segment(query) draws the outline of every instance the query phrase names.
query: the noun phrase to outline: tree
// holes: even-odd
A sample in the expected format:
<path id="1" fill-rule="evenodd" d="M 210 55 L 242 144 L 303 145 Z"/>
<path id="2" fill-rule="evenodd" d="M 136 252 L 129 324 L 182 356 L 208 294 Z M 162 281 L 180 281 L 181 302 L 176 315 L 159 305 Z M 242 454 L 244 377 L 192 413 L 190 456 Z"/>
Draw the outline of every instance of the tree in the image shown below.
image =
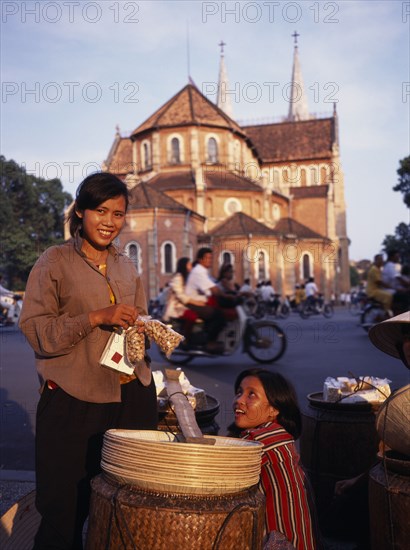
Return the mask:
<path id="1" fill-rule="evenodd" d="M 63 191 L 62 184 L 59 179 L 48 180 L 27 174 L 25 168 L 21 167 L 13 160 L 6 160 L 4 156 L 0 156 L 0 268 L 7 280 L 9 286 L 15 290 L 23 288 L 32 267 L 39 255 L 49 246 L 63 241 L 64 227 L 64 210 L 72 201 L 71 195 Z"/>
<path id="2" fill-rule="evenodd" d="M 399 181 L 397 185 L 393 187 L 393 191 L 398 191 L 402 193 L 404 202 L 409 209 L 410 207 L 410 155 L 400 161 L 400 167 L 397 171 L 399 177 Z"/>
<path id="3" fill-rule="evenodd" d="M 388 253 L 393 250 L 397 250 L 400 254 L 403 265 L 407 265 L 410 266 L 410 223 L 401 222 L 395 229 L 394 235 L 387 235 L 382 243 L 384 252 Z M 398 191 L 402 193 L 404 202 L 409 209 L 410 207 L 410 156 L 400 160 L 400 166 L 396 173 L 399 175 L 399 181 L 393 188 L 394 191 Z"/>

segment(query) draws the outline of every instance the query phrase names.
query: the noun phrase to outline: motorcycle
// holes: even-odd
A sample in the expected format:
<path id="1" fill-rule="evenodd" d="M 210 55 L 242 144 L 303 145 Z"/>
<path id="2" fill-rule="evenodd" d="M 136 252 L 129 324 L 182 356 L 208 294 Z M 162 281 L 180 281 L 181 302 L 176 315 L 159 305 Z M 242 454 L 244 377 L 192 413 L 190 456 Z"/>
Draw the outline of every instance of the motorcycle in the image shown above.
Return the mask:
<path id="1" fill-rule="evenodd" d="M 322 315 L 327 318 L 331 318 L 334 314 L 334 309 L 332 305 L 324 302 L 321 296 L 315 301 L 309 299 L 305 300 L 301 306 L 299 313 L 302 319 L 307 319 L 312 316 L 317 315 Z"/>
<path id="2" fill-rule="evenodd" d="M 389 318 L 389 316 L 385 310 L 381 303 L 374 299 L 368 298 L 367 304 L 365 305 L 361 315 L 360 325 L 367 333 L 372 326 Z"/>
<path id="3" fill-rule="evenodd" d="M 282 301 L 280 295 L 275 295 L 273 300 L 269 301 L 263 300 L 259 298 L 254 302 L 254 306 L 250 313 L 250 314 L 257 319 L 260 319 L 266 316 L 272 316 L 281 318 L 286 319 L 290 314 L 290 306 L 288 298 Z"/>
<path id="4" fill-rule="evenodd" d="M 223 343 L 223 352 L 218 354 L 212 354 L 206 351 L 207 336 L 203 329 L 202 322 L 195 323 L 190 339 L 189 346 L 182 344 L 168 357 L 160 350 L 161 355 L 172 364 L 179 365 L 184 365 L 196 358 L 210 358 L 230 356 L 242 346 L 242 352 L 246 353 L 254 360 L 259 363 L 268 364 L 278 360 L 285 352 L 287 345 L 287 340 L 284 332 L 275 322 L 268 320 L 253 320 L 246 314 L 242 305 L 237 305 L 235 308 L 237 315 L 235 319 L 227 321 L 226 325 L 218 337 L 218 342 Z M 181 332 L 181 319 L 171 319 L 168 323 L 176 332 Z"/>

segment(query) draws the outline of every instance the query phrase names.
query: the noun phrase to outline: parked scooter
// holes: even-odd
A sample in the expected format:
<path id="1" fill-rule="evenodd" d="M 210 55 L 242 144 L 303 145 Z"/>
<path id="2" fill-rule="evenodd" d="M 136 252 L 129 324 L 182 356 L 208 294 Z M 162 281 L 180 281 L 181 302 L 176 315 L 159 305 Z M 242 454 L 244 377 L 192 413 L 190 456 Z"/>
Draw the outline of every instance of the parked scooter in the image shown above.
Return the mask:
<path id="1" fill-rule="evenodd" d="M 168 357 L 161 353 L 170 363 L 180 365 L 186 364 L 197 358 L 212 358 L 231 355 L 240 348 L 257 362 L 267 364 L 277 361 L 285 352 L 287 345 L 287 340 L 284 331 L 273 321 L 263 319 L 257 321 L 247 316 L 242 306 L 236 306 L 237 318 L 228 322 L 218 337 L 218 342 L 223 343 L 223 352 L 219 354 L 212 354 L 206 351 L 207 336 L 204 331 L 202 322 L 196 323 L 191 333 L 189 348 L 184 342 Z M 181 319 L 172 319 L 170 323 L 174 330 L 181 332 Z"/>

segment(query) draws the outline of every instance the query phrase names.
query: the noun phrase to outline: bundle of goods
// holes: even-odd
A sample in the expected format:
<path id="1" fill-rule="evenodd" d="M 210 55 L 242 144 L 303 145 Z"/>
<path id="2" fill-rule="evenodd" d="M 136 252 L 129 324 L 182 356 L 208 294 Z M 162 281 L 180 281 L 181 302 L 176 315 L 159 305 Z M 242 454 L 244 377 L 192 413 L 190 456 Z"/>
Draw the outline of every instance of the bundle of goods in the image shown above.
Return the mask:
<path id="1" fill-rule="evenodd" d="M 139 316 L 134 325 L 126 330 L 121 329 L 112 333 L 107 343 L 100 359 L 100 364 L 126 374 L 133 374 L 135 366 L 144 361 L 145 349 L 145 339 L 148 338 L 155 343 L 168 357 L 184 339 L 184 337 L 165 324 L 148 316 Z"/>
<path id="2" fill-rule="evenodd" d="M 258 483 L 260 471 L 262 446 L 259 442 L 223 437 L 212 437 L 214 445 L 207 445 L 183 442 L 177 435 L 168 432 L 156 431 L 121 430 L 108 430 L 104 436 L 101 466 L 105 475 L 119 482 L 134 485 L 146 489 L 184 494 L 223 494 L 239 492 Z"/>
<path id="3" fill-rule="evenodd" d="M 145 335 L 151 340 L 155 342 L 158 346 L 167 356 L 171 355 L 174 350 L 185 338 L 175 331 L 169 326 L 158 320 L 147 317 L 139 317 L 136 322 L 135 326 L 128 328 L 125 334 L 126 338 L 126 347 L 128 359 L 133 363 L 143 359 L 145 352 Z"/>
<path id="4" fill-rule="evenodd" d="M 391 394 L 390 385 L 391 380 L 368 376 L 362 376 L 357 378 L 339 377 L 335 378 L 329 377 L 325 379 L 323 390 L 323 397 L 324 401 L 332 402 L 355 403 L 365 402 L 370 403 L 380 403 L 385 401 Z"/>
<path id="5" fill-rule="evenodd" d="M 178 377 L 182 393 L 184 394 L 194 410 L 206 410 L 208 405 L 205 390 L 192 386 L 184 372 L 177 369 L 180 373 Z M 168 385 L 166 377 L 162 371 L 157 370 L 152 372 L 156 388 L 159 410 L 167 410 L 169 401 L 167 389 Z"/>

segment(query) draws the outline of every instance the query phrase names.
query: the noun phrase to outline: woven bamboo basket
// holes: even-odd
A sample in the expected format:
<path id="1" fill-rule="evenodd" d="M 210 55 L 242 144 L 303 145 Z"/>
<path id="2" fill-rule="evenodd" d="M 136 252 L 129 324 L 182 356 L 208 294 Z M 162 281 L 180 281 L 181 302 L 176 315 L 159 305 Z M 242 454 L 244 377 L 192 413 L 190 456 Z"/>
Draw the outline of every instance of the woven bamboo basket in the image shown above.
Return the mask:
<path id="1" fill-rule="evenodd" d="M 264 509 L 264 497 L 256 486 L 235 494 L 217 496 L 187 495 L 152 492 L 128 485 L 124 486 L 112 480 L 107 480 L 103 474 L 92 480 L 92 493 L 86 550 L 105 550 L 134 549 L 167 550 L 171 548 L 189 550 L 260 550 L 263 543 Z"/>
<path id="2" fill-rule="evenodd" d="M 394 450 L 410 457 L 410 384 L 399 389 L 387 399 L 379 409 L 376 420 L 376 428 L 380 438 L 389 447 Z"/>
<path id="3" fill-rule="evenodd" d="M 405 460 L 404 456 L 389 452 L 382 462 L 371 469 L 369 476 L 369 503 L 371 546 L 372 550 L 400 550 L 409 548 L 410 534 L 410 460 Z"/>

